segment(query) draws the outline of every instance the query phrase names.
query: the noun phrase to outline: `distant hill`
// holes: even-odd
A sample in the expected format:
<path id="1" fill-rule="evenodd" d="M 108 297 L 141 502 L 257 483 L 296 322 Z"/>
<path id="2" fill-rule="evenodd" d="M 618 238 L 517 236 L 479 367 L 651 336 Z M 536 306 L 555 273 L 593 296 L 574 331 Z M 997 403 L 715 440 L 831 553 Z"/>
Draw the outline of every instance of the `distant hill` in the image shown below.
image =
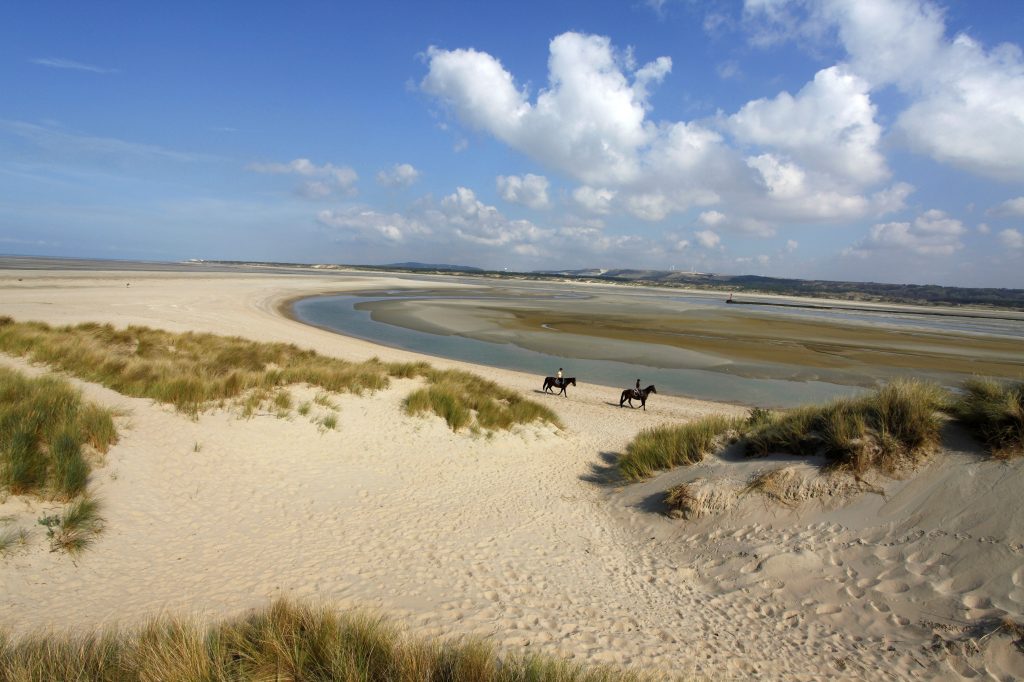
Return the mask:
<path id="1" fill-rule="evenodd" d="M 403 262 L 377 266 L 381 268 L 390 268 L 412 270 L 429 270 L 447 272 L 483 272 L 482 268 L 460 265 L 434 264 L 415 262 Z"/>
<path id="2" fill-rule="evenodd" d="M 748 275 L 729 275 L 672 271 L 625 269 L 604 270 L 586 269 L 585 270 L 541 271 L 538 275 L 581 280 L 611 281 L 629 283 L 714 289 L 734 292 L 767 293 L 799 296 L 921 304 L 967 305 L 992 306 L 1024 310 L 1024 289 L 949 287 L 951 286 L 790 279 Z"/>

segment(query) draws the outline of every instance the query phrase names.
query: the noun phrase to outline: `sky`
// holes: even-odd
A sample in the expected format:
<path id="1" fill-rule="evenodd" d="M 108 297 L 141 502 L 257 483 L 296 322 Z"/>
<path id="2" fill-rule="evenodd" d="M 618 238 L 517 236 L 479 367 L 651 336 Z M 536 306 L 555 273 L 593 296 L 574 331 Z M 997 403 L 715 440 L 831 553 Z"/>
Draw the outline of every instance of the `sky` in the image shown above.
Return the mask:
<path id="1" fill-rule="evenodd" d="M 172 261 L 192 259 L 374 264 L 414 261 L 515 270 L 637 268 L 857 281 L 1024 288 L 1024 3 L 1018 0 L 650 0 L 490 3 L 468 2 L 37 2 L 8 3 L 0 23 L 0 254 Z"/>

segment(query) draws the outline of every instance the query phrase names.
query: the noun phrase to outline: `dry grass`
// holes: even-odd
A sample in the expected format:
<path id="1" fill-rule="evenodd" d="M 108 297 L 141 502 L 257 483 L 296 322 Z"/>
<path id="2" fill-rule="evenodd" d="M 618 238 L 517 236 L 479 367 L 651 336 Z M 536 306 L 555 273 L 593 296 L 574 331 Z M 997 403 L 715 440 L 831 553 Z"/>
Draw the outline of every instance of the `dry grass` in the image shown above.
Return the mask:
<path id="1" fill-rule="evenodd" d="M 88 445 L 104 453 L 117 439 L 112 412 L 83 401 L 80 393 L 63 380 L 52 377 L 29 378 L 17 372 L 0 367 L 0 486 L 13 494 L 35 494 L 68 500 L 84 492 L 91 471 L 82 446 Z"/>
<path id="2" fill-rule="evenodd" d="M 792 506 L 808 500 L 856 495 L 865 492 L 882 492 L 862 480 L 843 472 L 829 472 L 806 476 L 793 467 L 781 467 L 755 473 L 742 491 L 742 494 L 757 493 L 785 506 Z"/>
<path id="3" fill-rule="evenodd" d="M 615 682 L 642 679 L 637 675 L 608 668 L 590 668 L 558 659 L 533 655 L 498 654 L 492 646 L 481 641 L 426 641 L 406 638 L 392 625 L 380 619 L 358 614 L 339 614 L 328 609 L 305 606 L 280 601 L 261 611 L 203 628 L 186 621 L 162 618 L 136 630 L 81 634 L 41 634 L 16 640 L 0 637 L 0 679 L 16 682 L 42 680 L 103 680 L 108 682 L 221 680 L 390 681 L 398 682 L 493 681 Z"/>
<path id="4" fill-rule="evenodd" d="M 302 383 L 322 389 L 314 402 L 335 409 L 327 393 L 362 393 L 386 388 L 392 378 L 424 378 L 433 394 L 426 400 L 410 396 L 410 411 L 428 409 L 443 417 L 455 430 L 469 423 L 486 430 L 508 429 L 515 424 L 537 422 L 559 423 L 551 410 L 467 372 L 439 371 L 422 362 L 386 363 L 376 358 L 358 363 L 322 356 L 291 344 L 255 342 L 240 338 L 200 333 L 179 334 L 137 326 L 121 329 L 94 323 L 54 328 L 42 323 L 15 322 L 8 317 L 0 317 L 0 350 L 46 364 L 130 396 L 152 398 L 193 416 L 213 405 L 236 400 L 244 417 L 267 407 L 280 416 L 289 414 L 293 400 L 283 387 Z M 459 410 L 470 411 L 472 419 L 458 415 Z"/>
<path id="5" fill-rule="evenodd" d="M 990 449 L 994 457 L 1005 458 L 1024 455 L 1024 382 L 1013 384 L 1004 384 L 989 380 L 978 379 L 965 382 L 963 394 L 956 399 L 952 411 L 963 424 Z"/>
<path id="6" fill-rule="evenodd" d="M 414 392 L 405 400 L 406 412 L 413 415 L 430 412 L 442 417 L 453 431 L 467 426 L 487 431 L 506 430 L 517 424 L 541 422 L 561 427 L 559 420 L 552 410 L 535 402 L 522 398 L 517 392 L 506 389 L 493 382 L 469 373 L 456 370 L 428 370 L 427 377 L 432 385 Z"/>
<path id="7" fill-rule="evenodd" d="M 669 508 L 669 516 L 691 520 L 727 511 L 736 505 L 738 497 L 736 488 L 729 480 L 698 478 L 674 487 L 665 492 L 665 501 Z"/>
<path id="8" fill-rule="evenodd" d="M 643 429 L 626 448 L 626 453 L 618 460 L 618 470 L 626 479 L 635 480 L 647 477 L 659 470 L 700 462 L 706 456 L 720 447 L 728 434 L 737 430 L 741 425 L 740 419 L 716 415 L 712 415 L 702 419 L 684 424 Z"/>
<path id="9" fill-rule="evenodd" d="M 747 454 L 760 457 L 774 452 L 808 456 L 822 454 L 829 460 L 831 466 L 846 469 L 860 475 L 871 470 L 878 470 L 890 475 L 915 465 L 930 453 L 939 440 L 943 411 L 949 409 L 950 395 L 935 384 L 913 380 L 896 380 L 874 393 L 858 398 L 837 400 L 822 406 L 803 407 L 762 418 L 749 425 L 744 434 Z"/>

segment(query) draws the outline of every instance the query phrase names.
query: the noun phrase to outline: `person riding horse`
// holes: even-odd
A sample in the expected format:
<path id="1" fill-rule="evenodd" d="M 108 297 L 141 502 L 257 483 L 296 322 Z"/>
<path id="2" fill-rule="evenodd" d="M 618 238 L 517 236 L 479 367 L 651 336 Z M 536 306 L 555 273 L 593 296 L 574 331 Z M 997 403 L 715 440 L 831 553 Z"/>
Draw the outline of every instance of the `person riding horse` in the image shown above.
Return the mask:
<path id="1" fill-rule="evenodd" d="M 639 400 L 641 397 L 641 392 L 640 381 L 638 377 L 636 380 L 635 387 L 633 392 L 635 397 Z"/>

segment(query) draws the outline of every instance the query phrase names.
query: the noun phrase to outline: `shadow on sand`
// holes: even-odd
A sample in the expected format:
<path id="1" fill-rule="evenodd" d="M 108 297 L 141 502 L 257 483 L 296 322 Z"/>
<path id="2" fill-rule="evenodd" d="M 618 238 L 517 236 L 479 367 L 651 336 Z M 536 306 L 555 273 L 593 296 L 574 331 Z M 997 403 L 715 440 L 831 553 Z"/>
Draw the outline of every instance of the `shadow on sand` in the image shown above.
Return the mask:
<path id="1" fill-rule="evenodd" d="M 600 462 L 594 462 L 590 464 L 590 471 L 581 475 L 580 480 L 601 485 L 612 485 L 625 483 L 625 482 L 618 470 L 617 466 L 620 453 L 603 451 L 599 453 Z"/>

